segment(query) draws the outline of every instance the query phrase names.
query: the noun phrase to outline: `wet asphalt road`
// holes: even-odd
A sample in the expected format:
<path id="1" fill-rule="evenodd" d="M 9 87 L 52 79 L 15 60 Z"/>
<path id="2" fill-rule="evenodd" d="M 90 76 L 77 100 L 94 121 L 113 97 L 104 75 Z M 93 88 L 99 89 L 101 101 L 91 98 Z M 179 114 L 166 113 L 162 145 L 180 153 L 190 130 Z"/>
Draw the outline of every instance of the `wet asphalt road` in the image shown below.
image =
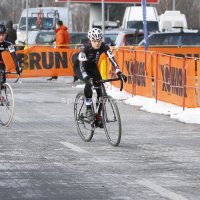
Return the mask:
<path id="1" fill-rule="evenodd" d="M 92 141 L 88 143 L 82 141 L 79 136 L 76 129 L 73 116 L 73 100 L 77 92 L 81 90 L 76 88 L 70 83 L 72 78 L 64 78 L 57 81 L 47 83 L 46 79 L 24 79 L 21 84 L 12 84 L 14 89 L 16 106 L 15 115 L 12 123 L 9 128 L 0 127 L 0 200 L 7 200 L 16 199 L 20 200 L 24 199 L 59 200 L 63 199 L 70 200 L 98 200 L 102 199 L 121 200 L 200 200 L 200 125 L 190 125 L 181 123 L 171 119 L 167 116 L 147 113 L 139 110 L 139 107 L 130 106 L 123 103 L 118 104 L 121 115 L 123 130 L 122 140 L 119 147 L 114 147 L 110 146 L 106 139 L 105 134 L 101 131 L 96 132 Z"/>

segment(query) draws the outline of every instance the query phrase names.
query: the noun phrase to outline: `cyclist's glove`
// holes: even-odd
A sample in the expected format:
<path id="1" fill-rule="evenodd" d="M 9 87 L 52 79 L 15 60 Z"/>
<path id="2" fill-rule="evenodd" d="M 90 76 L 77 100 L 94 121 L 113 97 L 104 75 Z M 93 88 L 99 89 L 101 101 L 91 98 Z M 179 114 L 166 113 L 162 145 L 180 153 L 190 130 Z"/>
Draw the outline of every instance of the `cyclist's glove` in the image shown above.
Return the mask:
<path id="1" fill-rule="evenodd" d="M 91 86 L 95 85 L 93 83 L 93 79 L 88 76 L 87 75 L 84 79 L 84 81 L 87 85 Z"/>
<path id="2" fill-rule="evenodd" d="M 125 75 L 120 71 L 118 72 L 117 73 L 118 78 L 119 78 L 125 82 L 127 82 L 127 78 L 126 75 Z"/>
<path id="3" fill-rule="evenodd" d="M 20 67 L 16 67 L 16 71 L 19 76 L 22 72 L 22 68 Z"/>

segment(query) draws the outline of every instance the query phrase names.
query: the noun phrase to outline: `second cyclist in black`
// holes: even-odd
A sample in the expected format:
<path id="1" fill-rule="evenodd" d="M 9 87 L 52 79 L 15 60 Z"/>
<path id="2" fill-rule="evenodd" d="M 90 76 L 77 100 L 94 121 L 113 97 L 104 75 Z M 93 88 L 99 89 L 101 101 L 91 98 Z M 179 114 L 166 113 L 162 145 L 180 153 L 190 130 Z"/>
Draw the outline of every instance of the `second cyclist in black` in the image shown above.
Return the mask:
<path id="1" fill-rule="evenodd" d="M 6 29 L 5 25 L 1 24 L 0 25 L 0 72 L 5 71 L 5 66 L 2 56 L 2 52 L 5 51 L 9 51 L 14 61 L 15 65 L 16 72 L 19 74 L 21 73 L 21 69 L 19 65 L 19 64 L 15 50 L 15 49 L 12 43 L 8 41 L 5 40 L 6 36 Z M 2 78 L 2 80 L 0 80 L 1 84 L 5 83 L 6 81 L 6 79 L 5 74 Z"/>
<path id="2" fill-rule="evenodd" d="M 100 29 L 96 28 L 92 28 L 88 33 L 89 43 L 85 44 L 81 47 L 80 52 L 78 56 L 79 64 L 81 74 L 81 78 L 79 74 L 78 76 L 85 81 L 85 83 L 84 94 L 86 98 L 85 103 L 87 107 L 86 114 L 86 115 L 89 120 L 93 120 L 94 118 L 91 106 L 92 104 L 92 91 L 91 87 L 94 85 L 98 87 L 99 86 L 96 82 L 96 80 L 101 80 L 102 78 L 98 68 L 98 62 L 101 54 L 104 53 L 107 55 L 118 76 L 119 77 L 126 82 L 127 78 L 120 70 L 118 65 L 114 58 L 114 56 L 111 51 L 108 45 L 106 44 L 102 41 L 103 37 L 102 31 Z M 97 96 L 99 97 L 101 94 L 101 90 L 97 88 Z"/>

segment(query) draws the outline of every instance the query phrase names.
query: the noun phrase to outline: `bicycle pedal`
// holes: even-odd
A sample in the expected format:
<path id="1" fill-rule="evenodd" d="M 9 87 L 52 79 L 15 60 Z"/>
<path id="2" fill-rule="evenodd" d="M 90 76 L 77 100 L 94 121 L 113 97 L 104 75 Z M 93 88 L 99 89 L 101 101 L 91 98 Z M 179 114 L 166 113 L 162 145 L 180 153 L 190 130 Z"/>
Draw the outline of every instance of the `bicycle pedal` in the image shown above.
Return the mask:
<path id="1" fill-rule="evenodd" d="M 83 114 L 79 115 L 78 120 L 77 118 L 77 122 L 80 124 L 83 124 L 84 122 L 84 117 L 81 115 Z"/>
<path id="2" fill-rule="evenodd" d="M 90 123 L 92 125 L 96 124 L 95 123 L 95 120 L 91 120 Z"/>
<path id="3" fill-rule="evenodd" d="M 82 124 L 83 124 L 83 121 L 79 119 L 78 118 L 77 123 Z"/>

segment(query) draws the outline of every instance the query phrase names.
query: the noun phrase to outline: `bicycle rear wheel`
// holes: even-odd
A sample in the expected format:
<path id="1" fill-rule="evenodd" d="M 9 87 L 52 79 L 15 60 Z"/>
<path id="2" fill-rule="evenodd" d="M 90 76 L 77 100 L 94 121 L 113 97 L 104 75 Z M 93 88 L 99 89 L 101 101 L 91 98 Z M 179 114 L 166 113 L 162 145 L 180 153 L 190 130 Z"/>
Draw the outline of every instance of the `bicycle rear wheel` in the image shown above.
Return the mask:
<path id="1" fill-rule="evenodd" d="M 92 138 L 94 133 L 95 128 L 95 124 L 91 124 L 90 122 L 85 115 L 86 111 L 86 107 L 84 102 L 85 98 L 83 93 L 78 93 L 75 99 L 74 106 L 74 116 L 76 125 L 78 132 L 78 133 L 83 140 L 83 141 L 87 142 L 91 141 Z"/>
<path id="2" fill-rule="evenodd" d="M 121 140 L 122 129 L 121 126 L 121 120 L 119 112 L 117 105 L 115 101 L 111 96 L 107 96 L 103 101 L 103 121 L 105 133 L 107 138 L 109 142 L 112 146 L 118 146 Z"/>
<path id="3" fill-rule="evenodd" d="M 6 83 L 5 82 L 2 86 L 0 97 L 0 125 L 4 126 L 8 126 L 11 122 L 13 117 L 14 111 L 14 105 L 15 107 L 14 100 L 14 96 L 13 91 L 10 85 Z"/>

